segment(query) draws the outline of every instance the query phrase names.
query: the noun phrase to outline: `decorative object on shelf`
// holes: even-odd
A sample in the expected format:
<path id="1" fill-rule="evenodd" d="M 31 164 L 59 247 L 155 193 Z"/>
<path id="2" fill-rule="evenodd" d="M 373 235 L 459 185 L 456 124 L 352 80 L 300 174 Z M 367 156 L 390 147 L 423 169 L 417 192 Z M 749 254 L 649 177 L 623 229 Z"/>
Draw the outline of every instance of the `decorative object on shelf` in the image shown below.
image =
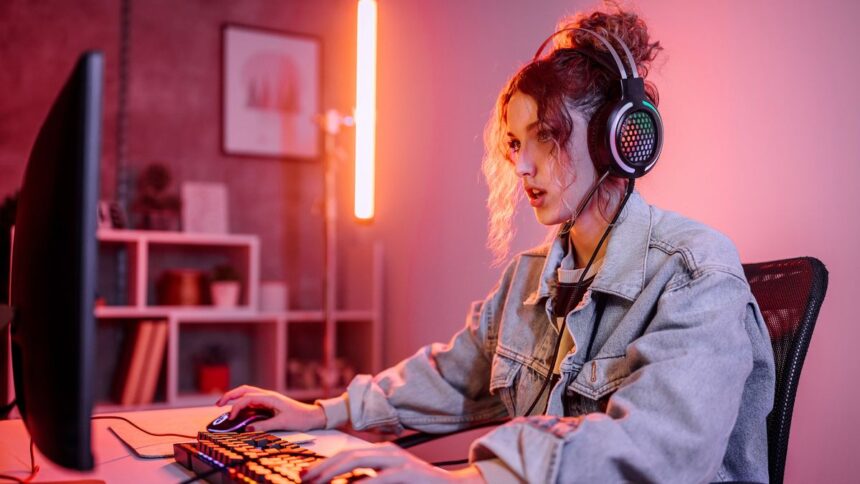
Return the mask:
<path id="1" fill-rule="evenodd" d="M 334 383 L 336 385 L 346 387 L 352 380 L 356 374 L 356 370 L 348 363 L 346 359 L 342 358 L 337 358 L 335 361 L 335 367 L 338 373 L 339 380 Z"/>
<path id="2" fill-rule="evenodd" d="M 314 389 L 320 387 L 319 370 L 321 366 L 319 361 L 289 358 L 287 368 L 288 387 L 292 389 Z"/>
<path id="3" fill-rule="evenodd" d="M 162 163 L 152 163 L 145 168 L 138 178 L 137 183 L 137 196 L 131 209 L 136 219 L 135 226 L 140 229 L 147 230 L 160 230 L 175 231 L 179 230 L 179 218 L 181 202 L 177 194 L 169 192 L 172 182 L 172 177 L 166 165 Z"/>
<path id="4" fill-rule="evenodd" d="M 223 30 L 223 130 L 222 149 L 226 154 L 286 158 L 317 159 L 320 153 L 320 132 L 313 118 L 320 110 L 320 41 L 314 37 L 237 25 L 226 25 Z"/>
<path id="5" fill-rule="evenodd" d="M 98 229 L 124 229 L 127 225 L 126 216 L 118 202 L 101 200 L 98 205 Z"/>
<path id="6" fill-rule="evenodd" d="M 354 368 L 345 358 L 336 358 L 333 367 L 327 368 L 317 360 L 310 360 L 290 358 L 287 365 L 288 388 L 299 390 L 330 388 L 343 388 L 351 382 L 356 373 Z"/>
<path id="7" fill-rule="evenodd" d="M 204 272 L 194 269 L 170 269 L 164 271 L 158 281 L 158 296 L 157 300 L 159 305 L 170 306 L 199 306 L 203 304 L 203 293 L 202 288 L 204 284 Z"/>
<path id="8" fill-rule="evenodd" d="M 182 223 L 184 232 L 195 233 L 224 234 L 228 233 L 228 193 L 226 184 L 222 183 L 200 182 L 183 182 L 182 187 Z"/>
<path id="9" fill-rule="evenodd" d="M 288 286 L 286 282 L 280 281 L 261 281 L 260 285 L 259 304 L 259 308 L 261 312 L 283 312 L 287 310 L 289 306 Z"/>
<path id="10" fill-rule="evenodd" d="M 204 394 L 220 394 L 227 391 L 230 387 L 230 377 L 229 358 L 227 352 L 220 346 L 209 346 L 204 355 L 197 360 L 197 381 L 198 391 Z"/>
<path id="11" fill-rule="evenodd" d="M 240 282 L 241 278 L 237 271 L 232 266 L 226 265 L 220 265 L 215 267 L 210 285 L 210 291 L 212 304 L 216 307 L 225 308 L 234 308 L 238 306 L 241 286 Z"/>

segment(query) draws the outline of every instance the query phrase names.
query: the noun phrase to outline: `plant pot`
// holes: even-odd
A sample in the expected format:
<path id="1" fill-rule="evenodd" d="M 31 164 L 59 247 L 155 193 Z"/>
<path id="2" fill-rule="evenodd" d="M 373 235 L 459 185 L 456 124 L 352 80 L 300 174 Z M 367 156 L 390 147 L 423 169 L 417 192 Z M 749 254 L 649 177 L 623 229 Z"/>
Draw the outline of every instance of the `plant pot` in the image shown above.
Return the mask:
<path id="1" fill-rule="evenodd" d="M 240 292 L 240 283 L 237 281 L 216 281 L 211 283 L 211 297 L 213 306 L 223 308 L 234 308 L 238 305 Z"/>
<path id="2" fill-rule="evenodd" d="M 158 283 L 158 301 L 159 305 L 178 306 L 195 306 L 203 304 L 203 297 L 204 281 L 202 271 L 191 269 L 172 269 L 164 271 Z"/>
<path id="3" fill-rule="evenodd" d="M 203 394 L 224 393 L 230 388 L 230 375 L 229 366 L 224 365 L 200 365 L 198 368 L 198 390 Z"/>

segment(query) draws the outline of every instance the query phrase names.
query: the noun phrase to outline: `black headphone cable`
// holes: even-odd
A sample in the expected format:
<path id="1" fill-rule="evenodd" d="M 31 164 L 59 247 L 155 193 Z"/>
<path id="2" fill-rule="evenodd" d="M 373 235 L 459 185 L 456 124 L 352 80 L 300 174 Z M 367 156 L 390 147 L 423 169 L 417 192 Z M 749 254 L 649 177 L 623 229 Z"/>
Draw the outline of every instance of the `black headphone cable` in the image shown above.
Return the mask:
<path id="1" fill-rule="evenodd" d="M 598 252 L 608 236 L 610 232 L 615 225 L 620 214 L 626 205 L 633 191 L 636 179 L 628 178 L 625 195 L 612 220 L 607 227 L 597 245 L 582 273 L 574 291 L 570 299 L 568 299 L 566 306 L 569 306 L 572 301 L 578 301 L 582 296 L 583 288 L 582 283 L 585 277 L 592 265 Z M 544 382 L 540 390 L 533 400 L 528 409 L 524 415 L 529 416 L 532 412 L 549 385 L 550 381 L 555 380 L 552 363 L 557 356 L 564 333 L 566 330 L 566 313 L 572 308 L 566 307 L 564 311 L 565 315 L 562 320 L 551 356 L 551 360 L 548 366 L 548 371 L 544 378 Z M 590 352 L 592 344 L 596 335 L 597 325 L 595 322 L 589 342 L 588 352 Z M 549 399 L 547 399 L 547 408 L 549 403 Z"/>

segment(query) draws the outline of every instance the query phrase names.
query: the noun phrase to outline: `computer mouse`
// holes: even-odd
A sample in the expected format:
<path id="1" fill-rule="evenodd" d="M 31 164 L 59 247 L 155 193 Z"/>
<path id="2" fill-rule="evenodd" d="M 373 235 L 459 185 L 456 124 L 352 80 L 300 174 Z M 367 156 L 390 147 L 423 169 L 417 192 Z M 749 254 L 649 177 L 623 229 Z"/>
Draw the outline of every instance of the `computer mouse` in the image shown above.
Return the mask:
<path id="1" fill-rule="evenodd" d="M 241 409 L 234 419 L 230 419 L 230 412 L 222 414 L 207 425 L 206 430 L 213 433 L 244 432 L 247 425 L 257 421 L 272 418 L 275 412 L 268 408 L 262 408 L 246 407 Z"/>

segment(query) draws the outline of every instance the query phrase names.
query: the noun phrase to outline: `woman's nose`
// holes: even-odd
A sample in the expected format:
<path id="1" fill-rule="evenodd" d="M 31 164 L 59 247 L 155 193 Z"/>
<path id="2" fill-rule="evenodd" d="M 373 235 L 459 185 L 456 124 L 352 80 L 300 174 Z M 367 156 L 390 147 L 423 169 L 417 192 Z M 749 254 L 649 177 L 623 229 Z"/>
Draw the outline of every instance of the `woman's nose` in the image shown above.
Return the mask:
<path id="1" fill-rule="evenodd" d="M 522 177 L 528 176 L 535 177 L 535 165 L 532 161 L 530 156 L 529 156 L 524 152 L 520 152 L 516 158 L 515 163 L 515 169 L 517 176 Z"/>

